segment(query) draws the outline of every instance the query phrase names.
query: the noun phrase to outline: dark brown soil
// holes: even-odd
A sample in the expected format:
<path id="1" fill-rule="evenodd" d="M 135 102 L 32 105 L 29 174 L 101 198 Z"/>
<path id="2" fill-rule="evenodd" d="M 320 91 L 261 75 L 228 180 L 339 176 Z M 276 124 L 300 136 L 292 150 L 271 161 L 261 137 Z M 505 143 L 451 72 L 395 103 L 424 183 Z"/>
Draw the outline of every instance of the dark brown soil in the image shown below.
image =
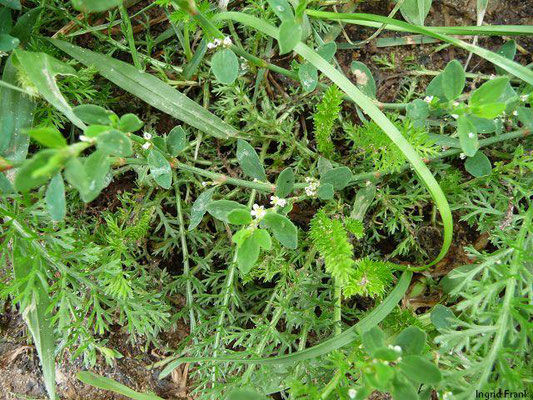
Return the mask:
<path id="1" fill-rule="evenodd" d="M 5 400 L 26 398 L 33 399 L 47 399 L 46 392 L 42 378 L 38 357 L 34 346 L 28 344 L 26 338 L 26 327 L 18 312 L 7 311 L 0 315 L 0 399 Z M 152 392 L 166 399 L 181 399 L 186 397 L 187 376 L 182 376 L 179 372 L 163 380 L 158 379 L 159 369 L 147 369 L 154 363 L 162 359 L 167 355 L 159 354 L 154 350 L 143 351 L 144 343 L 133 345 L 128 342 L 128 336 L 118 330 L 112 333 L 106 346 L 120 352 L 124 357 L 114 361 L 112 366 L 100 358 L 94 368 L 88 369 L 97 374 L 111 378 L 139 392 Z M 129 398 L 111 392 L 98 389 L 80 382 L 76 377 L 77 372 L 87 370 L 80 359 L 71 360 L 66 355 L 58 364 L 56 371 L 56 378 L 58 393 L 61 399 L 78 400 L 125 400 Z M 164 347 L 174 348 L 189 334 L 186 326 L 180 326 L 176 331 L 161 333 L 161 339 L 164 343 Z"/>

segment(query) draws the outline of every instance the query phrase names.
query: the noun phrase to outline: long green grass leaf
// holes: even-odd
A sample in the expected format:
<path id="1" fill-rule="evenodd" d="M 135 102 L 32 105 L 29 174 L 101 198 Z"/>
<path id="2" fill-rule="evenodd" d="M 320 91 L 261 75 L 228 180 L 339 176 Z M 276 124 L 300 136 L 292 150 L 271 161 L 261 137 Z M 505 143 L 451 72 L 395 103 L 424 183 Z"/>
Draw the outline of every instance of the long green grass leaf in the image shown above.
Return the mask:
<path id="1" fill-rule="evenodd" d="M 85 129 L 86 125 L 76 116 L 67 101 L 61 93 L 56 81 L 56 75 L 75 75 L 76 71 L 70 66 L 44 53 L 40 53 L 21 50 L 19 49 L 14 52 L 18 64 L 22 70 L 31 81 L 41 95 L 51 104 L 69 118 L 72 123 L 81 129 Z"/>
<path id="2" fill-rule="evenodd" d="M 361 21 L 377 22 L 381 24 L 387 24 L 387 27 L 397 27 L 409 32 L 418 33 L 438 39 L 464 49 L 481 57 L 498 66 L 509 73 L 532 85 L 533 85 L 533 71 L 501 55 L 491 51 L 474 45 L 461 40 L 427 28 L 413 25 L 390 18 L 372 14 L 356 13 L 347 14 L 307 10 L 308 15 L 316 17 L 334 20 L 342 20 L 348 23 L 358 24 Z M 523 26 L 520 34 L 527 35 L 533 34 L 533 26 Z M 477 35 L 483 33 L 482 29 L 478 31 Z M 471 32 L 475 31 L 474 27 L 470 27 Z"/>
<path id="3" fill-rule="evenodd" d="M 243 358 L 236 355 L 232 356 L 210 357 L 202 358 L 186 357 L 177 359 L 168 364 L 160 374 L 161 379 L 168 375 L 182 363 L 191 362 L 203 362 L 207 361 L 216 362 L 233 362 L 245 364 L 272 365 L 289 364 L 314 358 L 327 354 L 344 346 L 349 344 L 358 338 L 359 334 L 370 329 L 375 326 L 385 318 L 394 308 L 402 298 L 407 290 L 411 281 L 412 273 L 406 270 L 401 276 L 396 286 L 383 301 L 366 316 L 353 326 L 340 334 L 317 345 L 296 353 L 269 358 Z"/>
<path id="4" fill-rule="evenodd" d="M 128 397 L 135 400 L 163 400 L 162 398 L 157 396 L 154 394 L 146 394 L 137 392 L 122 384 L 112 379 L 95 374 L 87 371 L 83 371 L 76 374 L 77 378 L 82 382 L 98 388 L 111 391 Z"/>
<path id="5" fill-rule="evenodd" d="M 238 132 L 234 128 L 186 96 L 165 83 L 156 77 L 146 73 L 138 71 L 134 66 L 101 54 L 76 46 L 64 41 L 50 39 L 53 44 L 86 66 L 91 66 L 98 70 L 100 74 L 124 90 L 129 92 L 154 107 L 188 124 L 209 135 L 223 139 L 238 137 Z"/>
<path id="6" fill-rule="evenodd" d="M 348 79 L 328 62 L 308 46 L 300 42 L 295 46 L 294 50 L 321 71 L 352 99 L 388 136 L 398 147 L 416 172 L 418 176 L 428 189 L 434 200 L 440 212 L 444 228 L 443 243 L 437 258 L 427 265 L 417 269 L 424 269 L 440 261 L 446 254 L 450 246 L 453 232 L 453 221 L 450 208 L 442 189 L 416 151 L 383 112 Z M 219 13 L 215 18 L 221 20 L 233 20 L 255 28 L 264 33 L 277 39 L 280 32 L 275 27 L 255 17 L 246 14 L 234 12 Z"/>
<path id="7" fill-rule="evenodd" d="M 41 362 L 44 383 L 50 399 L 53 400 L 57 399 L 55 377 L 55 339 L 53 327 L 51 321 L 51 315 L 46 311 L 49 307 L 50 303 L 47 289 L 43 286 L 43 281 L 38 277 L 36 272 L 42 272 L 42 259 L 33 252 L 30 246 L 26 246 L 24 240 L 19 239 L 13 241 L 14 252 L 13 257 L 13 265 L 15 276 L 18 281 L 25 281 L 29 276 L 33 275 L 33 279 L 28 280 L 18 291 L 22 296 L 21 307 L 20 307 L 22 315 L 30 331 Z M 33 283 L 30 287 L 28 282 Z M 41 264 L 36 266 L 35 263 Z"/>
<path id="8" fill-rule="evenodd" d="M 12 161 L 21 161 L 25 159 L 27 155 L 29 143 L 29 136 L 22 134 L 23 130 L 31 128 L 33 121 L 33 112 L 36 106 L 35 102 L 27 95 L 18 91 L 12 90 L 7 87 L 0 87 L 0 155 Z M 17 72 L 10 57 L 5 66 L 3 74 L 3 81 L 10 85 L 16 85 L 17 81 Z"/>

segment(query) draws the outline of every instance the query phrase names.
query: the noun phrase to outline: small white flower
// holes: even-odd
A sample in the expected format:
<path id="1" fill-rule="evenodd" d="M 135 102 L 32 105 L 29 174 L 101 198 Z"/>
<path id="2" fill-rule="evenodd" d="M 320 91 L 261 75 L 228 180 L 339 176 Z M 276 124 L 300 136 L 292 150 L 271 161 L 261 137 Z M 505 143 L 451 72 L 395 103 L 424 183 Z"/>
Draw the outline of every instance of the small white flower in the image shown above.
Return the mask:
<path id="1" fill-rule="evenodd" d="M 80 135 L 79 137 L 80 141 L 85 142 L 91 143 L 95 141 L 95 139 L 90 137 L 88 137 L 84 135 Z"/>
<path id="2" fill-rule="evenodd" d="M 209 42 L 207 45 L 208 50 L 209 49 L 213 49 L 217 47 L 216 46 L 213 42 Z"/>
<path id="3" fill-rule="evenodd" d="M 464 160 L 466 158 L 466 154 L 464 153 L 460 153 L 459 157 L 460 157 L 461 160 Z"/>
<path id="4" fill-rule="evenodd" d="M 205 187 L 208 185 L 208 182 L 204 181 L 202 181 L 201 184 L 204 188 Z"/>
<path id="5" fill-rule="evenodd" d="M 356 395 L 357 395 L 357 391 L 353 388 L 350 388 L 348 391 L 348 395 L 350 398 L 351 399 L 355 399 Z"/>
<path id="6" fill-rule="evenodd" d="M 152 139 L 152 134 L 148 132 L 144 132 L 143 137 L 145 140 L 149 140 Z"/>
<path id="7" fill-rule="evenodd" d="M 489 76 L 489 80 L 492 80 L 496 78 L 496 75 L 492 74 Z"/>
<path id="8" fill-rule="evenodd" d="M 251 215 L 255 217 L 255 219 L 260 220 L 266 215 L 266 211 L 263 206 L 259 206 L 258 204 L 254 204 L 251 213 Z"/>
<path id="9" fill-rule="evenodd" d="M 469 132 L 468 135 L 468 137 L 472 139 L 473 137 L 474 139 L 475 135 L 473 132 Z"/>
<path id="10" fill-rule="evenodd" d="M 426 96 L 424 99 L 425 102 L 429 104 L 430 103 L 433 101 L 434 97 L 435 96 Z"/>
<path id="11" fill-rule="evenodd" d="M 305 180 L 308 185 L 305 189 L 306 194 L 311 197 L 316 196 L 318 187 L 319 187 L 319 181 L 314 178 L 309 177 L 305 178 Z"/>
<path id="12" fill-rule="evenodd" d="M 443 393 L 442 398 L 444 400 L 452 400 L 453 398 L 453 393 L 448 391 L 447 391 Z"/>
<path id="13" fill-rule="evenodd" d="M 212 49 L 217 48 L 220 44 L 221 46 L 222 41 L 220 39 L 216 38 L 211 42 L 207 44 L 208 49 Z"/>
<path id="14" fill-rule="evenodd" d="M 400 346 L 396 345 L 392 346 L 394 345 L 389 345 L 388 348 L 396 352 L 397 353 L 402 353 L 402 348 Z"/>
<path id="15" fill-rule="evenodd" d="M 529 95 L 525 94 L 527 95 L 522 95 L 521 94 L 520 99 L 522 102 L 526 102 L 529 98 Z"/>
<path id="16" fill-rule="evenodd" d="M 458 107 L 460 103 L 456 101 L 454 101 L 453 104 L 454 107 Z"/>
<path id="17" fill-rule="evenodd" d="M 362 286 L 366 286 L 368 283 L 369 282 L 367 278 L 365 277 L 367 276 L 363 276 L 363 277 L 359 283 Z"/>
<path id="18" fill-rule="evenodd" d="M 232 45 L 233 44 L 232 39 L 228 36 L 223 39 L 223 45 L 226 47 L 228 47 Z"/>
<path id="19" fill-rule="evenodd" d="M 152 143 L 151 142 L 147 142 L 143 144 L 142 147 L 143 149 L 148 150 L 152 145 Z"/>
<path id="20" fill-rule="evenodd" d="M 453 119 L 458 119 L 459 116 L 456 114 L 451 114 L 451 117 L 455 118 Z"/>
<path id="21" fill-rule="evenodd" d="M 287 203 L 286 199 L 280 198 L 276 196 L 271 196 L 270 199 L 271 200 L 270 203 L 271 204 L 274 206 L 285 207 L 285 206 Z"/>
<path id="22" fill-rule="evenodd" d="M 517 112 L 516 110 L 512 112 L 513 117 L 514 116 L 518 116 L 518 110 Z"/>

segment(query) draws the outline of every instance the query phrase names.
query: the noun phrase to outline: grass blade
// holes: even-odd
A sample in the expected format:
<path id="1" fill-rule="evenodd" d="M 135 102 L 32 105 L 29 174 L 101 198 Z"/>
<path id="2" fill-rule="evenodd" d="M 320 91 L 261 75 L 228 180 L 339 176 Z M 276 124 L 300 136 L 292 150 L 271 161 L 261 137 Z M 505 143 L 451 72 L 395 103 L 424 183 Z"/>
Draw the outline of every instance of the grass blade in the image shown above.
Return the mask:
<path id="1" fill-rule="evenodd" d="M 509 73 L 532 85 L 533 85 L 533 71 L 501 55 L 491 51 L 438 32 L 427 28 L 413 25 L 390 18 L 377 15 L 360 13 L 344 14 L 307 10 L 308 15 L 316 17 L 334 20 L 342 20 L 348 23 L 358 24 L 361 21 L 377 22 L 383 24 L 387 24 L 387 27 L 393 26 L 404 30 L 404 31 L 422 34 L 428 36 L 447 42 L 477 55 L 498 66 Z M 494 25 L 489 27 L 477 27 L 486 29 L 483 30 L 470 27 L 467 29 L 473 34 L 480 35 L 487 31 L 487 28 L 494 29 Z M 529 35 L 533 34 L 533 26 L 523 26 L 519 33 L 515 30 L 516 34 Z"/>
<path id="2" fill-rule="evenodd" d="M 57 75 L 75 75 L 76 71 L 70 66 L 61 62 L 45 53 L 40 53 L 21 50 L 19 49 L 14 52 L 16 58 L 21 68 L 35 86 L 40 94 L 52 105 L 64 114 L 75 125 L 82 130 L 86 128 L 85 124 L 75 115 L 71 107 L 61 93 L 55 79 Z"/>
<path id="3" fill-rule="evenodd" d="M 7 87 L 0 87 L 0 155 L 12 161 L 21 161 L 25 159 L 28 151 L 29 141 L 29 136 L 22 133 L 25 129 L 31 128 L 33 121 L 33 112 L 36 106 L 35 102 L 31 98 L 25 94 Z M 13 66 L 11 57 L 9 58 L 4 69 L 3 78 L 3 82 L 12 85 L 16 85 L 18 81 L 16 68 Z"/>
<path id="4" fill-rule="evenodd" d="M 238 137 L 238 132 L 231 126 L 186 96 L 152 75 L 137 70 L 134 66 L 101 54 L 90 51 L 60 40 L 50 39 L 53 44 L 86 66 L 91 66 L 97 69 L 100 74 L 118 86 L 158 109 L 188 124 L 209 135 L 223 139 Z"/>
<path id="5" fill-rule="evenodd" d="M 203 362 L 207 361 L 216 362 L 233 362 L 245 364 L 272 365 L 289 364 L 314 358 L 327 354 L 348 344 L 357 339 L 359 333 L 369 330 L 383 320 L 394 308 L 402 298 L 407 290 L 411 281 L 412 273 L 406 270 L 401 276 L 396 286 L 385 299 L 364 318 L 350 328 L 340 334 L 317 345 L 296 353 L 270 358 L 244 358 L 236 356 L 231 356 L 199 358 L 180 358 L 173 361 L 166 366 L 160 375 L 161 379 L 168 375 L 182 363 L 191 362 Z"/>
<path id="6" fill-rule="evenodd" d="M 32 335 L 41 363 L 44 383 L 50 399 L 53 400 L 57 399 L 55 377 L 55 339 L 53 327 L 51 321 L 51 315 L 47 311 L 50 304 L 48 292 L 44 286 L 43 281 L 36 276 L 38 272 L 42 272 L 42 265 L 35 266 L 35 262 L 42 263 L 42 259 L 32 253 L 32 249 L 28 246 L 26 246 L 24 240 L 14 240 L 13 266 L 16 279 L 20 281 L 27 280 L 19 289 L 19 293 L 23 299 L 21 302 L 21 313 Z"/>
<path id="7" fill-rule="evenodd" d="M 383 112 L 348 79 L 312 49 L 301 42 L 295 46 L 294 50 L 312 64 L 323 73 L 351 98 L 388 136 L 398 147 L 416 172 L 419 178 L 429 190 L 440 212 L 444 228 L 443 241 L 441 250 L 435 260 L 423 267 L 412 268 L 412 270 L 423 270 L 435 264 L 445 256 L 450 246 L 453 232 L 453 220 L 450 208 L 442 189 L 416 151 Z M 274 38 L 278 37 L 279 31 L 273 26 L 255 17 L 243 13 L 227 12 L 216 15 L 215 19 L 220 20 L 230 19 L 252 27 Z"/>
<path id="8" fill-rule="evenodd" d="M 163 400 L 162 398 L 157 396 L 154 394 L 146 394 L 137 392 L 122 384 L 112 379 L 98 375 L 88 371 L 83 371 L 76 374 L 77 378 L 82 382 L 98 388 L 111 391 L 128 397 L 135 400 Z"/>

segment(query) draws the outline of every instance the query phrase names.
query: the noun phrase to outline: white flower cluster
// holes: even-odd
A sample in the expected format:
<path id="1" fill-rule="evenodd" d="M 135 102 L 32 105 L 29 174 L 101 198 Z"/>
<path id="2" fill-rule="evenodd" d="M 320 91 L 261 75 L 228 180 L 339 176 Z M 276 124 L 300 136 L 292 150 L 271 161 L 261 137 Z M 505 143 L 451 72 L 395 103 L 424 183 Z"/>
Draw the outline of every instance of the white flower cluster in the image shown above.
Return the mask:
<path id="1" fill-rule="evenodd" d="M 355 399 L 355 398 L 357 394 L 357 393 L 356 389 L 352 388 L 351 387 L 348 391 L 348 395 L 350 398 L 351 399 Z"/>
<path id="2" fill-rule="evenodd" d="M 216 38 L 211 42 L 210 41 L 207 45 L 208 49 L 214 49 L 220 46 L 221 45 L 224 47 L 228 47 L 232 45 L 233 43 L 230 37 L 225 37 L 223 40 Z"/>
<path id="3" fill-rule="evenodd" d="M 287 205 L 287 200 L 276 196 L 271 196 L 270 199 L 270 204 L 272 204 L 274 206 L 285 207 L 286 203 Z"/>
<path id="4" fill-rule="evenodd" d="M 435 96 L 426 96 L 424 99 L 425 102 L 429 104 L 430 103 L 433 101 L 434 97 Z"/>
<path id="5" fill-rule="evenodd" d="M 143 149 L 147 150 L 152 147 L 152 143 L 150 141 L 152 138 L 152 134 L 148 132 L 144 132 L 143 137 L 146 141 L 142 146 Z"/>
<path id="6" fill-rule="evenodd" d="M 251 214 L 255 219 L 259 221 L 260 220 L 265 216 L 267 212 L 264 208 L 264 206 L 259 206 L 258 204 L 254 204 L 252 209 Z"/>
<path id="7" fill-rule="evenodd" d="M 314 178 L 308 177 L 304 180 L 309 184 L 305 187 L 305 191 L 308 196 L 316 196 L 317 192 L 317 190 L 320 184 L 318 180 Z"/>

